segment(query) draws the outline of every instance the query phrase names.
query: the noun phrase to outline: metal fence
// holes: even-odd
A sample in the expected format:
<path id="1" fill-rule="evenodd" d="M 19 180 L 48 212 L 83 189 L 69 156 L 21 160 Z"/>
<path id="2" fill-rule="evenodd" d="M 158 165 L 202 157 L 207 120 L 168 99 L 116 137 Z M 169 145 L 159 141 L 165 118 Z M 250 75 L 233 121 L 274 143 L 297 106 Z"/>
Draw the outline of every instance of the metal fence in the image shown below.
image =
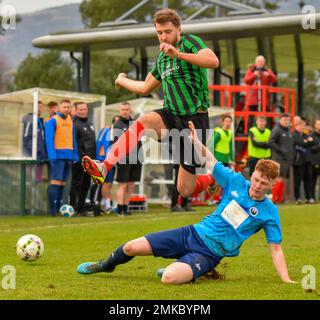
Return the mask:
<path id="1" fill-rule="evenodd" d="M 42 215 L 47 214 L 48 210 L 47 206 L 48 172 L 48 163 L 31 160 L 0 160 L 0 215 L 20 215 L 33 214 Z"/>

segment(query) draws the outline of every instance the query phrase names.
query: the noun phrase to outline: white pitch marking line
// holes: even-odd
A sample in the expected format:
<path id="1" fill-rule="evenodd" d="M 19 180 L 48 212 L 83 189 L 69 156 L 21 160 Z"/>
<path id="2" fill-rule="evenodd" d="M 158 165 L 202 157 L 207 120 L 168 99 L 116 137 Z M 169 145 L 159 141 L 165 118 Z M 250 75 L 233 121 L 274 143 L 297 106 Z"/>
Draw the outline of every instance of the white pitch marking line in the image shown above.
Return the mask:
<path id="1" fill-rule="evenodd" d="M 118 220 L 95 222 L 88 222 L 76 224 L 64 224 L 50 225 L 40 226 L 30 227 L 12 228 L 0 230 L 0 234 L 3 233 L 14 232 L 18 231 L 31 230 L 42 230 L 58 228 L 65 227 L 77 227 L 95 225 L 99 225 L 119 223 L 123 223 L 123 219 L 119 220 Z M 154 217 L 142 218 L 126 220 L 126 223 L 134 223 L 138 221 L 152 221 L 168 219 L 168 215 L 164 217 Z M 192 213 L 188 213 L 182 214 L 180 212 L 179 216 L 191 215 L 190 214 Z M 174 215 L 177 216 L 179 215 Z"/>

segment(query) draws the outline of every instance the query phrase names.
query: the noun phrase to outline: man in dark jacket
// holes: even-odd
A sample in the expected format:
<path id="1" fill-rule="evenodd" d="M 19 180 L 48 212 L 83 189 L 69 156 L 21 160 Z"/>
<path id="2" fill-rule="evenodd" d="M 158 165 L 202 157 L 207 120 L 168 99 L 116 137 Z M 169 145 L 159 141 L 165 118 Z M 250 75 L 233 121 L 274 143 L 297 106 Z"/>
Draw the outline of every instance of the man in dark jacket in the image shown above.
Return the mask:
<path id="1" fill-rule="evenodd" d="M 92 123 L 88 119 L 88 107 L 86 103 L 82 102 L 77 102 L 74 104 L 75 108 L 75 115 L 73 119 L 74 124 L 76 129 L 76 138 L 78 150 L 79 158 L 79 162 L 73 163 L 72 168 L 72 179 L 70 191 L 70 203 L 75 209 L 79 214 L 83 214 L 86 210 L 85 202 L 88 191 L 90 187 L 90 176 L 85 172 L 83 172 L 81 164 L 81 160 L 84 155 L 96 156 L 96 143 L 94 127 Z"/>
<path id="2" fill-rule="evenodd" d="M 300 194 L 300 188 L 303 180 L 306 202 L 309 203 L 316 203 L 311 194 L 311 182 L 312 178 L 311 169 L 310 148 L 314 140 L 313 137 L 308 135 L 303 132 L 305 125 L 305 121 L 301 120 L 296 124 L 295 129 L 293 133 L 294 149 L 293 169 L 294 181 L 294 193 L 297 204 L 302 204 L 302 200 Z"/>
<path id="3" fill-rule="evenodd" d="M 279 122 L 272 130 L 269 140 L 269 144 L 271 148 L 272 152 L 272 159 L 280 164 L 280 176 L 277 180 L 272 190 L 273 202 L 276 203 L 280 203 L 284 202 L 285 186 L 286 179 L 289 175 L 290 167 L 291 167 L 294 155 L 293 142 L 292 134 L 290 130 L 290 114 L 282 114 L 280 117 Z"/>
<path id="4" fill-rule="evenodd" d="M 311 193 L 311 197 L 316 200 L 319 198 L 315 196 L 316 189 L 318 176 L 320 176 L 320 120 L 316 120 L 315 125 L 314 124 L 315 131 L 310 135 L 314 138 L 314 142 L 311 148 L 311 154 L 312 174 Z"/>
<path id="5" fill-rule="evenodd" d="M 142 165 L 138 157 L 139 151 L 142 145 L 140 140 L 137 147 L 128 155 L 121 160 L 117 165 L 117 172 L 116 181 L 118 182 L 117 197 L 117 213 L 120 215 L 126 215 L 130 214 L 128 210 L 128 206 L 130 198 L 134 190 L 135 182 L 140 182 Z M 111 144 L 115 142 L 129 127 L 130 123 L 134 120 L 131 117 L 131 106 L 129 102 L 123 102 L 120 104 L 119 115 L 119 120 L 114 123 L 111 134 Z"/>

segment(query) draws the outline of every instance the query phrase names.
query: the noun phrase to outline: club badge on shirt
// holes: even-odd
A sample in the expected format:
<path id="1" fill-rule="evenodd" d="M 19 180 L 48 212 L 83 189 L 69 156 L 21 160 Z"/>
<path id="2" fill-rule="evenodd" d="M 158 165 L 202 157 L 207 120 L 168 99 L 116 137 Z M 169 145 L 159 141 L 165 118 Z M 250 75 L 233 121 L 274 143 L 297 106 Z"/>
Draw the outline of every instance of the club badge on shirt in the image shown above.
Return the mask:
<path id="1" fill-rule="evenodd" d="M 249 210 L 251 215 L 254 216 L 256 216 L 258 213 L 258 209 L 255 207 L 251 207 Z"/>

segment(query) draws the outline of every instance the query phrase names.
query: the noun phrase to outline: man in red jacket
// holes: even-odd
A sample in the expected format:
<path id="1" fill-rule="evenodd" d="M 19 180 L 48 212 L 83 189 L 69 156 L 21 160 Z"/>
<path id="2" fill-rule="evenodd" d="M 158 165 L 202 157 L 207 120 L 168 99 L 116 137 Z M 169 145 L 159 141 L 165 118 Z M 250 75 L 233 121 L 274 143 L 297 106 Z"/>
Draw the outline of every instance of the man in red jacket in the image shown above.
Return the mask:
<path id="1" fill-rule="evenodd" d="M 258 55 L 255 60 L 255 64 L 251 65 L 248 69 L 244 78 L 245 85 L 258 85 L 256 86 L 264 85 L 268 86 L 277 81 L 277 77 L 272 70 L 267 68 L 265 64 L 265 59 L 262 55 Z M 262 107 L 262 90 L 251 90 L 249 96 L 248 100 L 249 111 L 261 111 Z M 250 116 L 248 126 L 249 128 L 253 126 L 253 122 L 254 116 Z M 267 106 L 268 104 L 269 98 L 267 95 Z"/>

